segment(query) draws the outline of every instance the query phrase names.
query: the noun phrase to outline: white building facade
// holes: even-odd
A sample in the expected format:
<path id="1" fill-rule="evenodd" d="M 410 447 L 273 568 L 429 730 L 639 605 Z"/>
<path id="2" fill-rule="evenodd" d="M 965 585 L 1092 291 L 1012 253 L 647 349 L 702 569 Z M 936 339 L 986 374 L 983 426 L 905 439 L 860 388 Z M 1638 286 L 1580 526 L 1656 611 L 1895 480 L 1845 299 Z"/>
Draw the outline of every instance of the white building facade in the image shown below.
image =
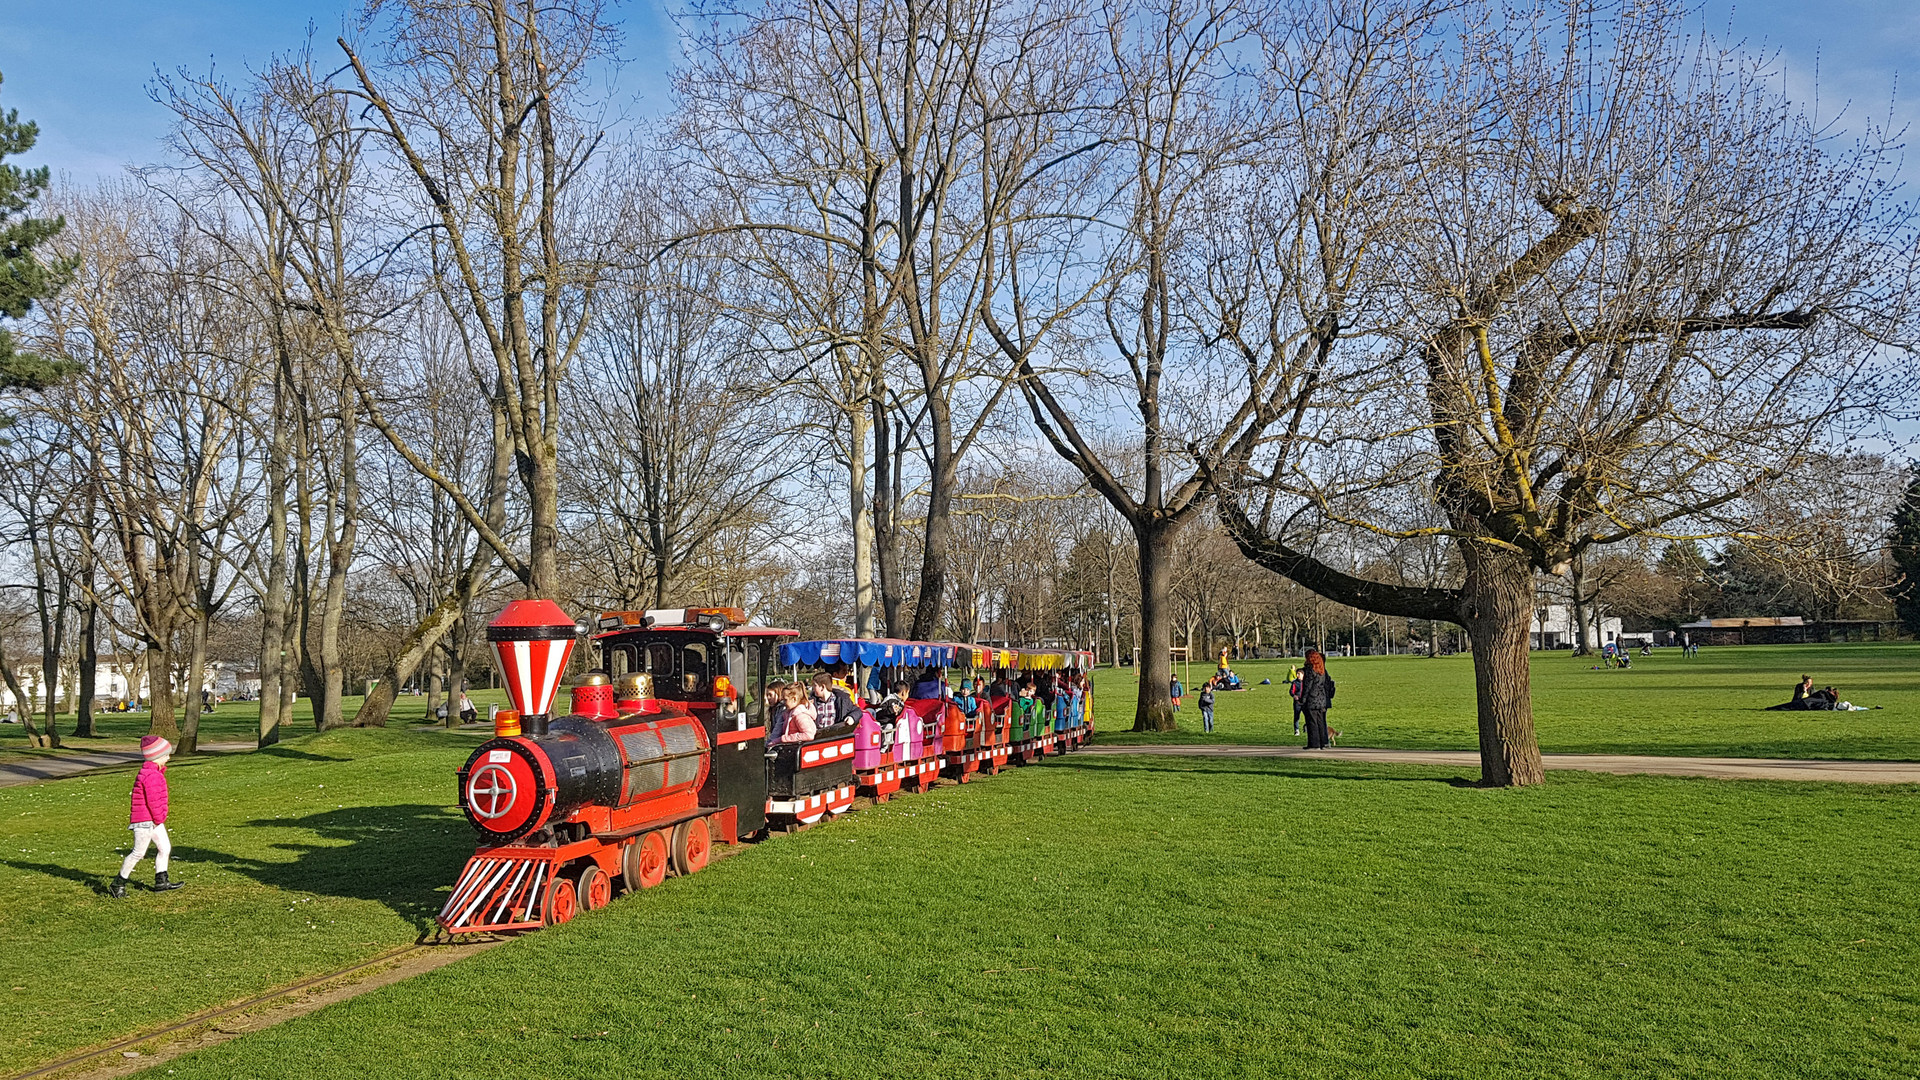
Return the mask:
<path id="1" fill-rule="evenodd" d="M 1530 629 L 1530 644 L 1533 649 L 1572 648 L 1576 643 L 1576 628 L 1570 605 L 1547 605 L 1536 607 Z M 1581 613 L 1587 626 L 1587 644 L 1589 648 L 1599 649 L 1608 643 L 1618 641 L 1622 631 L 1622 621 L 1616 617 L 1606 617 L 1589 604 Z"/>

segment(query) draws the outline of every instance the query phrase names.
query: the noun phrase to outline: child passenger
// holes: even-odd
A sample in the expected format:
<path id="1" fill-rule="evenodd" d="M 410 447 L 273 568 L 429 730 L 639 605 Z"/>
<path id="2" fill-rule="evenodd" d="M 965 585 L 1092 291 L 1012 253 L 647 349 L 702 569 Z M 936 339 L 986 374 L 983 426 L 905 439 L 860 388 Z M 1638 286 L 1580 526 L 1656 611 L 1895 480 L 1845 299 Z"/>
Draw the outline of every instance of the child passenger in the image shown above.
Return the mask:
<path id="1" fill-rule="evenodd" d="M 785 708 L 785 720 L 781 734 L 770 745 L 785 743 L 804 743 L 814 738 L 817 733 L 815 710 L 798 683 L 788 683 L 782 691 Z"/>

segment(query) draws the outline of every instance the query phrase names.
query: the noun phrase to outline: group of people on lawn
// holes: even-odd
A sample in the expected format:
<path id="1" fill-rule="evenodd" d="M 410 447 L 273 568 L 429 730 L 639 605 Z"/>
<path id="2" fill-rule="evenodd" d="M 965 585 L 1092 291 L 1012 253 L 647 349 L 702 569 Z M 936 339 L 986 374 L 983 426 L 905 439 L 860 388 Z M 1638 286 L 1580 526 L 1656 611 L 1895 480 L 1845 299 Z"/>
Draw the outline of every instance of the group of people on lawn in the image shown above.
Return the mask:
<path id="1" fill-rule="evenodd" d="M 1327 673 L 1323 654 L 1317 650 L 1307 650 L 1303 667 L 1292 668 L 1289 674 L 1289 691 L 1293 706 L 1293 733 L 1297 736 L 1303 734 L 1303 718 L 1308 749 L 1323 749 L 1333 745 L 1339 732 L 1328 729 L 1326 715 L 1335 695 L 1335 683 Z M 1238 679 L 1233 677 L 1223 656 L 1221 670 L 1203 684 L 1197 696 L 1205 734 L 1213 733 L 1216 690 L 1223 687 L 1231 688 L 1239 685 Z M 1176 674 L 1171 680 L 1170 694 L 1175 712 L 1182 708 L 1185 688 Z"/>
<path id="2" fill-rule="evenodd" d="M 1868 707 L 1841 700 L 1837 689 L 1832 686 L 1815 689 L 1812 675 L 1803 675 L 1802 680 L 1794 688 L 1789 702 L 1768 707 L 1770 711 L 1868 711 Z"/>

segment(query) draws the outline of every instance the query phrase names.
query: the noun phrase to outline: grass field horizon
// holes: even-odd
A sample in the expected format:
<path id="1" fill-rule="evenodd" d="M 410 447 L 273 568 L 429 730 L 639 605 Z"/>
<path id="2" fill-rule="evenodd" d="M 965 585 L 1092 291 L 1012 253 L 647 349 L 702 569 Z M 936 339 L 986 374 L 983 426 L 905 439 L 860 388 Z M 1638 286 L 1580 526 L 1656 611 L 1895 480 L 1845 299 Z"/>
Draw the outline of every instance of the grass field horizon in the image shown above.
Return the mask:
<path id="1" fill-rule="evenodd" d="M 1627 671 L 1595 669 L 1599 659 L 1552 651 L 1533 653 L 1531 669 L 1536 731 L 1543 751 L 1551 753 L 1628 753 L 1679 756 L 1786 757 L 1920 761 L 1920 642 L 1707 648 L 1690 660 L 1671 649 L 1656 650 Z M 1343 732 L 1341 745 L 1424 750 L 1476 749 L 1472 658 L 1457 656 L 1330 657 L 1330 670 L 1340 689 L 1329 723 Z M 1098 742 L 1109 745 L 1188 743 L 1296 745 L 1284 682 L 1289 659 L 1236 661 L 1250 690 L 1219 695 L 1216 734 L 1204 736 L 1192 694 L 1215 666 L 1212 661 L 1190 665 L 1194 682 L 1174 733 L 1130 732 L 1137 681 L 1132 667 L 1095 671 Z M 146 713 L 103 715 L 98 739 L 72 739 L 64 752 L 28 748 L 15 725 L 0 726 L 0 763 L 85 750 L 132 748 L 149 725 Z M 1885 707 L 1867 712 L 1768 712 L 1765 707 L 1784 700 L 1801 674 L 1813 674 L 1818 685 L 1836 685 L 1851 701 Z M 201 743 L 251 742 L 257 733 L 258 703 L 229 701 L 202 719 Z M 405 727 L 426 722 L 425 696 L 402 696 L 393 709 L 391 725 Z M 288 739 L 312 733 L 311 702 L 301 699 L 285 732 Z M 478 708 L 508 703 L 502 690 L 473 690 Z M 358 711 L 359 697 L 346 700 L 348 716 Z"/>
<path id="2" fill-rule="evenodd" d="M 1675 756 L 1920 760 L 1920 643 L 1885 643 L 1707 648 L 1689 660 L 1676 649 L 1657 650 L 1625 670 L 1599 668 L 1599 659 L 1549 651 L 1532 654 L 1531 681 L 1536 734 L 1543 752 L 1648 754 Z M 1328 668 L 1339 689 L 1329 720 L 1344 746 L 1429 750 L 1477 749 L 1472 657 L 1459 656 L 1328 657 Z M 1195 664 L 1176 732 L 1131 732 L 1137 677 L 1132 668 L 1102 669 L 1095 674 L 1099 743 L 1109 745 L 1194 744 L 1297 745 L 1285 680 L 1293 659 L 1234 661 L 1249 690 L 1217 694 L 1215 735 L 1204 735 L 1194 694 L 1216 664 Z M 1765 707 L 1786 700 L 1801 674 L 1813 674 L 1817 685 L 1834 685 L 1855 704 L 1885 706 L 1864 712 L 1772 712 Z"/>

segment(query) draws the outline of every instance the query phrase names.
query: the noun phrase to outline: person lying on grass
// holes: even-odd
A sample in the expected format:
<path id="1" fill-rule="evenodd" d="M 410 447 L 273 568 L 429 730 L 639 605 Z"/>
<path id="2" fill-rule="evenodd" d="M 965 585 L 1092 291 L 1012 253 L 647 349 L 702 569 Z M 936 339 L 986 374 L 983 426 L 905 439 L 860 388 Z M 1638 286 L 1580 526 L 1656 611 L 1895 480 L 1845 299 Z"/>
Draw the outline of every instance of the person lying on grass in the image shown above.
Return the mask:
<path id="1" fill-rule="evenodd" d="M 124 860 L 119 874 L 109 887 L 110 895 L 117 899 L 125 897 L 127 884 L 134 869 L 144 857 L 150 844 L 156 847 L 154 891 L 169 891 L 183 886 L 168 879 L 171 845 L 165 824 L 169 813 L 169 795 L 165 772 L 173 747 L 167 740 L 158 736 L 149 735 L 142 738 L 141 746 L 144 762 L 136 777 L 130 799 L 130 828 L 134 833 L 134 847 Z"/>

